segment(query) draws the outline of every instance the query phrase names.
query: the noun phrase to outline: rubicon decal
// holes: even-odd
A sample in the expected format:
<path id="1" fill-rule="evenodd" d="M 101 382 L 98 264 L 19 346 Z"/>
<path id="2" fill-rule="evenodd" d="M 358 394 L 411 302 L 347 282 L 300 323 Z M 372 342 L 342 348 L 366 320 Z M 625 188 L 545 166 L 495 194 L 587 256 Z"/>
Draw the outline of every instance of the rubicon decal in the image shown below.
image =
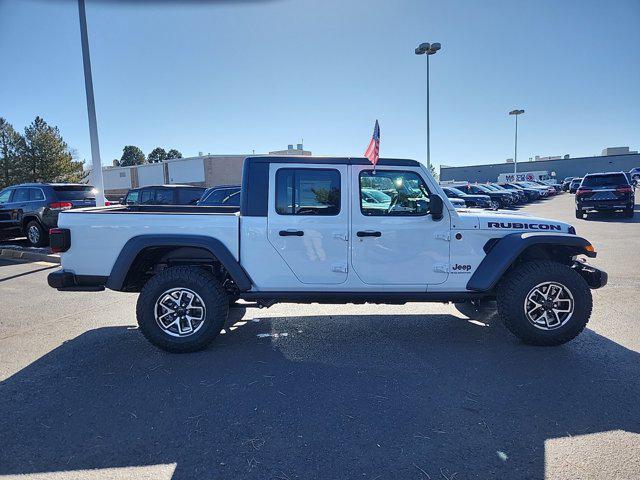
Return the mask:
<path id="1" fill-rule="evenodd" d="M 560 225 L 532 223 L 508 222 L 488 222 L 488 228 L 510 229 L 539 230 L 561 231 L 563 229 Z"/>

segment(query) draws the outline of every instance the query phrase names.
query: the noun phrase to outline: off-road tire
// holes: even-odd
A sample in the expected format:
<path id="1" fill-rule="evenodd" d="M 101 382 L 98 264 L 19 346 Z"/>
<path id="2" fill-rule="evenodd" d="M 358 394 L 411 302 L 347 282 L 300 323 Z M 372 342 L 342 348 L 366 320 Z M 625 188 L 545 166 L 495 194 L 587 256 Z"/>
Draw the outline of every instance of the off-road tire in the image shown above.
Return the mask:
<path id="1" fill-rule="evenodd" d="M 588 322 L 592 309 L 592 296 L 588 285 L 581 275 L 568 266 L 558 262 L 550 261 L 524 262 L 516 267 L 503 278 L 497 288 L 498 314 L 508 330 L 526 344 L 544 346 L 552 346 L 564 344 L 577 336 L 585 327 Z M 541 283 L 550 281 L 558 282 L 570 291 L 574 300 L 574 310 L 572 316 L 564 325 L 552 330 L 542 330 L 536 327 L 527 319 L 524 309 L 525 298 L 532 288 Z"/>
<path id="2" fill-rule="evenodd" d="M 28 243 L 33 247 L 42 247 L 48 245 L 48 233 L 37 220 L 31 220 L 26 225 L 24 233 L 27 238 Z M 35 242 L 33 239 L 34 237 L 30 235 L 30 229 L 37 229 L 37 239 Z"/>
<path id="3" fill-rule="evenodd" d="M 144 286 L 137 301 L 136 313 L 139 327 L 144 336 L 154 345 L 163 350 L 176 353 L 194 352 L 203 349 L 213 341 L 224 327 L 227 320 L 229 308 L 229 300 L 226 292 L 214 275 L 200 267 L 183 266 L 169 267 L 152 277 Z M 182 337 L 173 337 L 162 330 L 156 321 L 154 312 L 156 303 L 163 293 L 170 289 L 180 287 L 189 289 L 201 297 L 205 308 L 205 318 L 201 328 L 190 336 Z"/>

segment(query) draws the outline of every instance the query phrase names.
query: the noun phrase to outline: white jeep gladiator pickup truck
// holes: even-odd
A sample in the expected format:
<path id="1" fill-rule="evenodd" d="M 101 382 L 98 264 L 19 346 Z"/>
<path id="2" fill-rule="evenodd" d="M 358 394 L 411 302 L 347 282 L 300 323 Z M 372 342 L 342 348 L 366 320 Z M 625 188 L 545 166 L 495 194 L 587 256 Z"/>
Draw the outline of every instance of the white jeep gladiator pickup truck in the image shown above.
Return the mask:
<path id="1" fill-rule="evenodd" d="M 139 293 L 136 316 L 142 333 L 156 346 L 174 352 L 196 351 L 208 345 L 224 327 L 230 304 L 240 298 L 265 307 L 277 302 L 320 303 L 389 303 L 497 300 L 499 314 L 509 330 L 527 344 L 557 345 L 571 340 L 584 329 L 592 310 L 591 290 L 606 285 L 607 274 L 575 258 L 596 256 L 593 245 L 575 234 L 573 226 L 561 222 L 499 211 L 455 210 L 440 187 L 423 166 L 417 161 L 381 159 L 375 169 L 365 158 L 287 157 L 248 157 L 244 164 L 240 207 L 134 206 L 101 207 L 61 212 L 58 229 L 51 229 L 51 248 L 62 252 L 61 269 L 48 276 L 49 285 L 60 290 L 113 290 Z"/>

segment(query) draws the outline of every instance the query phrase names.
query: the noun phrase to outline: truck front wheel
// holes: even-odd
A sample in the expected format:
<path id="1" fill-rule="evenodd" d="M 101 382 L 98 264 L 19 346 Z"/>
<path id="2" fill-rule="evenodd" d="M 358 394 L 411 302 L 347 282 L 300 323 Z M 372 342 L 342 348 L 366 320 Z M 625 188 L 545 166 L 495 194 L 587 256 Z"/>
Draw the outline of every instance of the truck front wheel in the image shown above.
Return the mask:
<path id="1" fill-rule="evenodd" d="M 179 353 L 196 351 L 205 348 L 223 329 L 228 316 L 229 304 L 227 294 L 217 279 L 210 273 L 200 267 L 179 266 L 168 268 L 152 277 L 143 288 L 138 299 L 136 311 L 139 327 L 144 336 L 154 345 L 164 350 Z"/>
<path id="2" fill-rule="evenodd" d="M 585 280 L 575 271 L 565 264 L 552 261 L 525 262 L 516 267 L 502 280 L 497 291 L 498 312 L 508 330 L 527 344 L 548 346 L 564 344 L 574 338 L 585 328 L 592 311 L 592 298 L 590 289 Z"/>

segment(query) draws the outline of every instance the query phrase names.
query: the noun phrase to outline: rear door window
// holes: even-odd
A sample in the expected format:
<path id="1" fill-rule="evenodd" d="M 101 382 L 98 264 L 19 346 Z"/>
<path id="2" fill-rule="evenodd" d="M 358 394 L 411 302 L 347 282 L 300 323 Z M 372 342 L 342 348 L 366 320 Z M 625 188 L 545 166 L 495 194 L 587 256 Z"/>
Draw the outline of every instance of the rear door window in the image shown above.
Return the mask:
<path id="1" fill-rule="evenodd" d="M 170 205 L 174 203 L 174 190 L 167 188 L 156 189 L 155 201 L 154 203 L 158 205 Z"/>
<path id="2" fill-rule="evenodd" d="M 327 216 L 338 215 L 340 211 L 340 172 L 334 169 L 288 168 L 281 168 L 276 173 L 276 212 L 281 215 L 312 215 Z"/>
<path id="3" fill-rule="evenodd" d="M 15 203 L 21 202 L 25 202 L 29 201 L 29 189 L 25 188 L 20 188 L 16 190 L 12 201 Z"/>
<path id="4" fill-rule="evenodd" d="M 586 187 L 613 187 L 621 185 L 626 185 L 628 182 L 624 174 L 620 173 L 621 174 L 605 175 L 596 175 L 585 177 L 582 182 L 581 186 Z"/>
<path id="5" fill-rule="evenodd" d="M 95 200 L 95 191 L 94 187 L 87 185 L 65 185 L 63 186 L 54 186 L 53 189 L 57 198 L 57 199 L 66 201 L 81 200 Z"/>

